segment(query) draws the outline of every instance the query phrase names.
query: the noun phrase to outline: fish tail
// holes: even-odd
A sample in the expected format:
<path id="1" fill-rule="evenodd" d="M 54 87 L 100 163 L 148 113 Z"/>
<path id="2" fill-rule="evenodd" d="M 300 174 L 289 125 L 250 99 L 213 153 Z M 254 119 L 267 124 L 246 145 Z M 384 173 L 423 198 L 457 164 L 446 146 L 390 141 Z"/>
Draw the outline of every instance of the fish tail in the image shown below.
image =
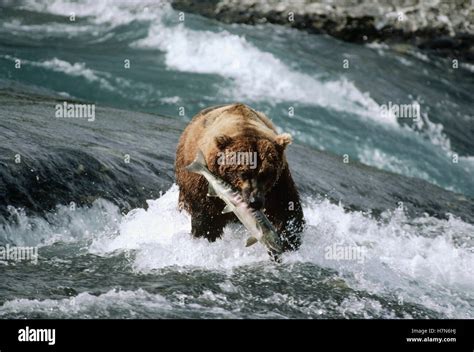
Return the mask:
<path id="1" fill-rule="evenodd" d="M 207 165 L 203 154 L 201 150 L 199 148 L 197 155 L 195 159 L 192 163 L 185 167 L 185 169 L 191 172 L 198 173 L 203 172 L 201 171 L 207 170 Z"/>

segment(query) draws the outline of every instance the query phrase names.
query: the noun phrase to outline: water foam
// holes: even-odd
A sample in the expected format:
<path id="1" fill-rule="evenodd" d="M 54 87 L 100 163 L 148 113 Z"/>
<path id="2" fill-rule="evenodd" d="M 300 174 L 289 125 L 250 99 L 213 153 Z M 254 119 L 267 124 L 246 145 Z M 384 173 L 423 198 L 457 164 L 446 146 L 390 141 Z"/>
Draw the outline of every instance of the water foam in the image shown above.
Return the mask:
<path id="1" fill-rule="evenodd" d="M 84 0 L 72 2 L 61 0 L 51 0 L 39 1 L 31 0 L 21 7 L 38 12 L 44 12 L 61 16 L 70 17 L 73 13 L 76 18 L 84 17 L 96 24 L 105 24 L 113 27 L 129 23 L 134 20 L 153 20 L 158 12 L 162 11 L 163 8 L 170 7 L 166 1 L 152 0 L 142 0 L 138 1 L 122 0 L 103 0 L 99 1 L 93 0 Z"/>
<path id="2" fill-rule="evenodd" d="M 222 93 L 232 100 L 266 101 L 275 102 L 298 102 L 325 107 L 339 111 L 349 111 L 375 120 L 380 123 L 398 124 L 392 116 L 380 117 L 378 104 L 367 93 L 363 93 L 351 82 L 343 78 L 322 83 L 318 78 L 291 69 L 273 54 L 261 50 L 250 43 L 242 36 L 232 34 L 226 31 L 216 32 L 189 29 L 181 23 L 177 23 L 178 15 L 166 1 L 147 1 L 133 2 L 125 0 L 117 1 L 104 1 L 84 0 L 72 3 L 61 0 L 48 0 L 43 2 L 29 1 L 23 7 L 30 10 L 65 16 L 69 16 L 74 13 L 76 17 L 84 17 L 92 24 L 114 27 L 136 21 L 145 21 L 151 23 L 147 37 L 135 42 L 132 47 L 161 50 L 165 52 L 167 66 L 178 71 L 219 75 L 232 81 L 231 87 L 223 87 Z M 166 20 L 171 17 L 171 21 Z"/>
<path id="3" fill-rule="evenodd" d="M 67 75 L 72 77 L 76 77 L 84 79 L 90 83 L 97 83 L 101 89 L 116 93 L 123 97 L 131 98 L 140 101 L 144 100 L 144 96 L 151 96 L 155 91 L 152 85 L 140 82 L 134 82 L 128 79 L 100 71 L 89 68 L 82 62 L 71 63 L 67 61 L 59 59 L 55 57 L 51 59 L 42 61 L 33 61 L 9 55 L 0 55 L 0 57 L 12 61 L 20 60 L 22 65 L 24 64 L 42 68 Z M 162 102 L 176 101 L 176 97 L 172 97 Z M 72 97 L 66 92 L 57 92 L 66 97 Z"/>
<path id="4" fill-rule="evenodd" d="M 396 125 L 396 121 L 393 116 L 382 117 L 378 112 L 380 107 L 369 95 L 358 90 L 353 83 L 345 79 L 323 82 L 312 76 L 291 69 L 273 54 L 259 49 L 249 42 L 242 36 L 223 31 L 218 32 L 195 30 L 190 29 L 181 24 L 173 25 L 165 24 L 163 18 L 152 24 L 147 37 L 132 44 L 135 48 L 156 49 L 165 52 L 165 63 L 170 68 L 179 71 L 206 74 L 217 74 L 232 81 L 232 86 L 223 88 L 223 92 L 231 99 L 253 101 L 288 102 L 297 102 L 325 107 L 339 111 L 352 111 L 357 114 L 371 118 L 379 122 Z"/>
<path id="5" fill-rule="evenodd" d="M 323 82 L 319 77 L 300 72 L 288 66 L 272 53 L 261 50 L 247 40 L 244 36 L 231 33 L 225 30 L 217 32 L 191 29 L 178 21 L 178 15 L 167 2 L 142 1 L 138 2 L 122 1 L 111 1 L 99 2 L 88 0 L 71 3 L 60 0 L 51 0 L 39 3 L 32 2 L 26 7 L 39 11 L 62 15 L 67 15 L 73 12 L 78 16 L 86 17 L 90 21 L 98 25 L 116 26 L 129 23 L 136 20 L 150 22 L 148 36 L 131 44 L 134 48 L 157 49 L 165 53 L 165 64 L 171 69 L 184 72 L 218 75 L 229 81 L 223 83 L 220 92 L 225 99 L 277 103 L 277 102 L 300 103 L 319 106 L 360 116 L 403 132 L 394 115 L 390 113 L 385 115 L 380 113 L 380 106 L 366 93 L 361 92 L 354 83 L 343 78 Z M 442 125 L 432 123 L 425 117 L 425 123 L 415 128 L 422 136 L 446 151 L 448 156 L 452 155 L 449 140 L 444 134 Z M 113 80 L 101 75 L 97 72 L 91 72 L 98 76 L 102 87 L 111 90 Z M 116 81 L 113 85 L 120 95 L 124 95 L 120 88 L 123 82 Z M 370 44 L 369 47 L 387 50 L 385 45 Z M 62 69 L 71 73 L 78 71 L 56 65 L 56 69 Z M 151 87 L 144 87 L 143 91 L 149 92 Z M 91 79 L 95 79 L 89 72 L 87 76 Z M 397 168 L 392 171 L 400 172 Z"/>
<path id="6" fill-rule="evenodd" d="M 8 209 L 9 213 L 7 222 L 0 225 L 0 244 L 10 243 L 19 246 L 43 246 L 50 245 L 56 242 L 73 242 L 83 240 L 90 239 L 96 236 L 103 236 L 112 234 L 116 232 L 121 216 L 118 208 L 108 201 L 102 199 L 98 199 L 89 207 L 78 207 L 73 204 L 67 205 L 58 205 L 54 211 L 46 214 L 45 217 L 37 216 L 28 216 L 23 209 L 19 209 L 9 206 Z"/>
<path id="7" fill-rule="evenodd" d="M 75 77 L 82 77 L 91 82 L 99 82 L 101 86 L 107 89 L 112 90 L 114 89 L 109 82 L 105 78 L 99 77 L 99 73 L 93 70 L 86 67 L 85 63 L 74 63 L 72 64 L 66 61 L 56 58 L 52 58 L 54 59 L 44 61 L 36 64 L 38 66 L 53 70 L 54 71 L 59 72 Z"/>
<path id="8" fill-rule="evenodd" d="M 261 246 L 253 246 L 247 249 L 244 244 L 246 237 L 245 231 L 239 226 L 228 226 L 225 230 L 222 240 L 210 243 L 205 239 L 196 239 L 191 237 L 190 219 L 187 214 L 178 210 L 177 205 L 178 187 L 175 185 L 158 200 L 148 200 L 148 209 L 136 209 L 125 216 L 120 226 L 119 235 L 113 238 L 99 238 L 92 243 L 90 250 L 93 254 L 104 255 L 120 250 L 135 251 L 134 270 L 147 272 L 151 270 L 173 266 L 191 266 L 209 269 L 230 269 L 242 265 L 269 260 L 265 249 Z"/>
<path id="9" fill-rule="evenodd" d="M 414 219 L 408 218 L 402 208 L 392 212 L 386 212 L 377 220 L 360 212 L 348 212 L 341 206 L 322 199 L 317 200 L 306 198 L 304 208 L 307 227 L 303 234 L 303 242 L 299 251 L 283 254 L 283 266 L 289 266 L 300 263 L 310 263 L 325 268 L 334 269 L 351 288 L 378 294 L 394 296 L 407 302 L 419 304 L 450 317 L 468 317 L 474 315 L 474 309 L 469 302 L 473 300 L 474 285 L 471 274 L 474 268 L 474 226 L 452 217 L 445 221 L 427 216 Z M 120 215 L 116 207 L 105 201 L 97 201 L 91 208 L 79 208 L 73 211 L 65 207 L 58 207 L 58 211 L 45 220 L 38 218 L 29 218 L 20 213 L 20 224 L 3 226 L 0 238 L 18 245 L 50 244 L 59 241 L 86 241 L 89 252 L 96 255 L 108 257 L 125 253 L 130 260 L 131 270 L 137 273 L 153 273 L 157 270 L 169 268 L 193 268 L 229 273 L 244 266 L 262 265 L 271 271 L 275 264 L 270 261 L 264 247 L 260 243 L 246 249 L 244 243 L 248 235 L 243 227 L 235 224 L 226 227 L 222 239 L 210 244 L 206 239 L 194 239 L 190 234 L 190 219 L 187 214 L 178 210 L 178 188 L 175 184 L 160 198 L 148 201 L 148 209 L 136 209 L 124 216 Z M 327 256 L 327 248 L 333 245 L 364 249 L 364 258 L 332 258 Z"/>
<path id="10" fill-rule="evenodd" d="M 230 87 L 228 82 L 222 85 L 221 93 L 231 100 L 236 100 L 275 103 L 279 102 L 298 103 L 319 106 L 341 112 L 354 114 L 394 129 L 400 133 L 405 133 L 408 127 L 402 128 L 393 112 L 382 114 L 380 105 L 370 97 L 369 93 L 360 91 L 354 83 L 344 78 L 326 81 L 318 77 L 301 72 L 289 67 L 272 53 L 261 50 L 251 43 L 244 37 L 224 30 L 217 32 L 189 29 L 184 24 L 166 20 L 169 12 L 163 11 L 157 20 L 152 23 L 147 37 L 133 43 L 132 46 L 145 49 L 157 49 L 165 53 L 165 63 L 170 69 L 186 72 L 205 74 L 215 74 L 231 81 Z M 423 113 L 417 124 L 409 132 L 414 132 L 444 150 L 449 156 L 453 155 L 449 139 L 444 133 L 442 124 L 436 124 L 430 121 L 427 114 Z"/>
<path id="11" fill-rule="evenodd" d="M 37 24 L 33 25 L 24 23 L 18 19 L 12 19 L 11 21 L 2 23 L 2 27 L 14 34 L 23 32 L 38 33 L 47 34 L 48 36 L 63 37 L 65 32 L 70 36 L 80 35 L 86 33 L 94 32 L 96 28 L 91 25 L 82 25 L 74 23 L 68 24 L 59 23 L 45 24 Z"/>
<path id="12" fill-rule="evenodd" d="M 21 64 L 25 64 L 50 70 L 56 72 L 62 73 L 69 76 L 83 78 L 89 82 L 93 83 L 97 83 L 103 88 L 111 91 L 115 90 L 112 84 L 108 80 L 111 76 L 110 74 L 97 71 L 86 67 L 86 64 L 81 62 L 71 63 L 67 61 L 59 59 L 55 57 L 49 60 L 41 61 L 33 61 L 7 55 L 2 55 L 1 57 L 11 61 L 20 60 Z"/>
<path id="13" fill-rule="evenodd" d="M 31 299 L 16 299 L 5 302 L 0 309 L 0 317 L 15 314 L 19 314 L 26 316 L 41 314 L 56 318 L 66 318 L 81 317 L 82 319 L 112 317 L 117 319 L 117 314 L 123 318 L 143 317 L 140 313 L 145 303 L 146 306 L 165 311 L 171 311 L 172 307 L 165 298 L 158 294 L 151 294 L 141 289 L 134 291 L 129 291 L 111 290 L 105 293 L 98 295 L 93 295 L 86 292 L 80 293 L 75 297 L 57 300 L 49 299 L 41 300 Z"/>
<path id="14" fill-rule="evenodd" d="M 427 216 L 410 220 L 402 209 L 382 214 L 382 220 L 376 220 L 359 212 L 346 212 L 341 205 L 330 204 L 326 199 L 318 201 L 307 199 L 304 209 L 308 227 L 304 233 L 303 244 L 297 252 L 284 254 L 282 263 L 312 263 L 337 270 L 355 287 L 377 293 L 399 292 L 403 299 L 421 303 L 445 314 L 457 316 L 473 309 L 467 302 L 474 289 L 471 274 L 474 268 L 473 238 L 474 226 L 452 217 L 445 221 Z M 89 248 L 93 254 L 108 255 L 117 251 L 133 251 L 135 255 L 133 266 L 137 272 L 150 272 L 154 270 L 173 266 L 186 267 L 197 267 L 215 270 L 231 270 L 240 266 L 259 263 L 270 263 L 263 245 L 244 248 L 245 232 L 240 226 L 227 226 L 222 239 L 211 244 L 203 239 L 193 239 L 190 235 L 190 222 L 187 215 L 177 210 L 178 188 L 174 186 L 162 197 L 149 203 L 148 210 L 138 209 L 126 216 L 121 223 L 116 238 L 97 238 Z M 334 245 L 363 247 L 365 251 L 363 263 L 357 260 L 329 260 L 325 254 L 326 248 Z M 425 302 L 418 302 L 421 293 L 426 295 Z M 449 303 L 451 297 L 456 297 L 458 303 Z"/>

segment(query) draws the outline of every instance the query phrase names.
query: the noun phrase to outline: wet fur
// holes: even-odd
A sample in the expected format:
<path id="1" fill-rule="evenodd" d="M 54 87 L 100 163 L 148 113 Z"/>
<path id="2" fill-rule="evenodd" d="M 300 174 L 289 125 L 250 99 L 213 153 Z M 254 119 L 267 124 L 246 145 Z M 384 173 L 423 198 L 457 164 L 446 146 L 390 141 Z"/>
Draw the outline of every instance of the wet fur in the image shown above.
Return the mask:
<path id="1" fill-rule="evenodd" d="M 180 189 L 179 206 L 190 214 L 192 219 L 192 234 L 197 237 L 205 237 L 212 242 L 221 236 L 224 226 L 231 221 L 238 221 L 233 213 L 221 214 L 224 204 L 222 200 L 207 196 L 208 184 L 203 176 L 184 170 L 195 158 L 199 149 L 203 151 L 209 170 L 239 190 L 247 186 L 249 181 L 240 176 L 242 172 L 251 173 L 250 177 L 259 178 L 259 187 L 265 198 L 265 213 L 279 232 L 286 250 L 298 248 L 300 241 L 300 236 L 304 223 L 303 214 L 298 193 L 290 172 L 284 151 L 286 147 L 291 141 L 291 136 L 284 134 L 278 135 L 273 124 L 264 114 L 257 112 L 243 104 L 233 104 L 205 109 L 196 115 L 186 128 L 181 137 L 177 149 L 175 167 L 177 183 Z M 217 165 L 217 153 L 224 150 L 257 152 L 259 167 L 255 170 L 250 170 L 242 165 Z M 294 210 L 289 210 L 289 202 L 293 202 Z"/>

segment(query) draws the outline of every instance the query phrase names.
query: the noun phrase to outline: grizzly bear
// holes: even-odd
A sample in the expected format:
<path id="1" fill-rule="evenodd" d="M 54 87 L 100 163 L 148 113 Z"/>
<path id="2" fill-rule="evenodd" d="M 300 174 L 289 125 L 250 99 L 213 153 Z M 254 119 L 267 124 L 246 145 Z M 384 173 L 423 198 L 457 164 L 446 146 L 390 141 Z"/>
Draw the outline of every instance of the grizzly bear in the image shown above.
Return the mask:
<path id="1" fill-rule="evenodd" d="M 294 250 L 300 246 L 300 237 L 304 224 L 303 212 L 298 192 L 291 175 L 285 155 L 285 148 L 292 142 L 289 134 L 278 134 L 272 122 L 262 113 L 258 112 L 243 104 L 238 103 L 204 109 L 195 116 L 181 135 L 177 149 L 175 165 L 176 178 L 179 189 L 179 209 L 185 209 L 191 216 L 192 234 L 196 237 L 204 237 L 213 242 L 220 237 L 226 224 L 238 220 L 233 213 L 221 214 L 225 204 L 220 198 L 208 197 L 208 184 L 203 176 L 190 172 L 185 169 L 196 157 L 198 150 L 202 151 L 210 171 L 215 175 L 225 181 L 241 194 L 244 200 L 254 209 L 262 209 L 277 230 L 281 238 L 284 250 Z"/>

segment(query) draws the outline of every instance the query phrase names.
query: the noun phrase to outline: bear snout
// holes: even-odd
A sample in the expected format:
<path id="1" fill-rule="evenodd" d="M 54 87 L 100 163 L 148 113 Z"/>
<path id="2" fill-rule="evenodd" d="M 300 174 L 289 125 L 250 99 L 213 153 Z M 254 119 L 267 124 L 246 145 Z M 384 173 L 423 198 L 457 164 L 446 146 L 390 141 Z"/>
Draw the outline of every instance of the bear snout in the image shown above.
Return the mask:
<path id="1" fill-rule="evenodd" d="M 251 195 L 249 199 L 248 203 L 250 207 L 256 210 L 260 210 L 264 205 L 264 197 L 258 194 L 254 195 Z"/>
<path id="2" fill-rule="evenodd" d="M 264 207 L 265 199 L 264 194 L 260 188 L 259 188 L 256 179 L 251 180 L 246 182 L 245 181 L 244 186 L 241 190 L 242 195 L 245 202 L 252 208 L 256 210 L 259 210 Z"/>

